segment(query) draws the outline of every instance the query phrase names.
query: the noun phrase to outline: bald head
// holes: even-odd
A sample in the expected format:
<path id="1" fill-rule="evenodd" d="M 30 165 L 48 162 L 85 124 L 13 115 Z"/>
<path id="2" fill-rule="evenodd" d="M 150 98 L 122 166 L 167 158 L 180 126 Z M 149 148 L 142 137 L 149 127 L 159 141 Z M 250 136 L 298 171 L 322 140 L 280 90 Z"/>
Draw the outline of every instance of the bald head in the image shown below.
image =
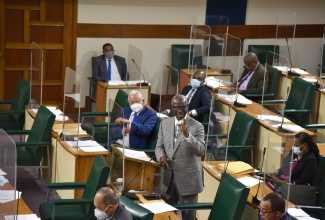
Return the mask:
<path id="1" fill-rule="evenodd" d="M 259 61 L 258 62 L 258 58 L 255 53 L 250 52 L 250 53 L 247 54 L 244 58 L 244 62 L 246 66 L 249 71 L 254 71 L 254 70 L 256 67 Z"/>

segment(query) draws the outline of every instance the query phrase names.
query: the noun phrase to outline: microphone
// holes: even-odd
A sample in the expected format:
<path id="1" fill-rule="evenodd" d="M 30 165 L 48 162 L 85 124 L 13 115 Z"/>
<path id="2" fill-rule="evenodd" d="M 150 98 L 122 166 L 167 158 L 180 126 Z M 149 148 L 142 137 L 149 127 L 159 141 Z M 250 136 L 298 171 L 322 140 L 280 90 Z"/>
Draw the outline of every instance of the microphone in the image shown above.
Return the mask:
<path id="1" fill-rule="evenodd" d="M 286 102 L 282 110 L 282 120 L 281 124 L 278 128 L 278 131 L 285 133 L 293 133 L 293 131 L 286 129 L 283 127 L 284 121 L 284 110 L 286 106 Z M 287 99 L 289 91 L 289 87 L 287 87 L 286 99 Z"/>
<path id="2" fill-rule="evenodd" d="M 132 59 L 132 61 L 135 65 L 140 74 L 140 78 L 142 75 L 144 82 L 141 82 L 141 79 L 140 82 L 138 85 L 143 86 L 148 86 L 148 84 L 145 80 L 145 78 L 143 74 L 136 63 L 134 59 Z"/>
<path id="3" fill-rule="evenodd" d="M 225 159 L 228 161 L 227 162 L 224 172 L 225 174 L 227 172 L 228 164 L 229 164 L 229 160 L 227 160 L 227 157 L 228 157 L 227 155 Z M 239 128 L 237 128 L 235 134 L 235 139 L 236 139 L 239 132 Z M 228 139 L 229 141 L 229 136 Z M 235 142 L 236 142 L 236 141 L 235 140 Z M 228 150 L 227 149 L 227 151 L 228 151 Z"/>
<path id="4" fill-rule="evenodd" d="M 260 199 L 257 197 L 259 190 L 260 186 L 260 182 L 262 177 L 261 175 L 259 178 L 258 188 L 255 196 L 252 196 L 252 201 L 257 207 L 260 203 Z M 263 165 L 266 151 L 266 149 L 264 146 L 263 153 L 262 163 L 261 166 L 261 170 L 263 169 Z"/>
<path id="5" fill-rule="evenodd" d="M 288 42 L 288 38 L 286 36 L 286 41 L 288 52 L 290 64 L 290 70 L 288 71 L 288 75 L 293 76 L 300 76 L 300 74 L 292 72 L 291 70 L 292 66 L 292 62 L 291 55 L 289 48 Z"/>
<path id="6" fill-rule="evenodd" d="M 126 190 L 129 186 L 142 171 L 146 168 L 155 157 L 155 155 L 153 155 L 153 156 L 149 158 L 151 159 L 146 163 L 146 165 L 142 167 L 139 171 L 124 188 L 121 193 L 121 195 L 125 196 L 130 199 L 133 200 L 138 200 L 139 198 L 137 196 L 132 193 L 125 192 L 127 191 Z"/>

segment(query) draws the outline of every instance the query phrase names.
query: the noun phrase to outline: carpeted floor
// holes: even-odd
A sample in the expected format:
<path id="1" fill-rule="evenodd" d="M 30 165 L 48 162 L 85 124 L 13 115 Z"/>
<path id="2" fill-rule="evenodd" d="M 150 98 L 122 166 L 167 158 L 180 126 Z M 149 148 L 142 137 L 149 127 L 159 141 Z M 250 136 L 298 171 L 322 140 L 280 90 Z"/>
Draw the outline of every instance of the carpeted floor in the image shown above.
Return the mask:
<path id="1" fill-rule="evenodd" d="M 38 169 L 34 169 L 30 168 L 28 169 L 22 168 L 18 168 L 17 171 L 17 189 L 22 192 L 22 197 L 25 202 L 30 209 L 38 216 L 39 216 L 39 205 L 44 202 L 46 201 L 47 190 L 46 185 L 46 181 L 42 178 L 38 176 Z M 55 199 L 59 199 L 60 197 L 56 195 L 51 195 L 50 199 L 52 200 Z"/>

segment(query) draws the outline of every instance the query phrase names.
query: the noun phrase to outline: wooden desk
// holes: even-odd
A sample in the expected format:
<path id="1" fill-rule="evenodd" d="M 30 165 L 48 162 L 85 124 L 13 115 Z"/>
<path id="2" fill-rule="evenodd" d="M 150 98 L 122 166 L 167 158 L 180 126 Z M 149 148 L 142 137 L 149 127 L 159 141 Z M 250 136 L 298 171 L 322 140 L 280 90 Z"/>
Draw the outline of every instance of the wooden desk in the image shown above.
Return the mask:
<path id="1" fill-rule="evenodd" d="M 261 120 L 258 120 L 258 125 L 257 130 L 254 137 L 254 163 L 257 167 L 261 164 L 261 160 L 262 154 L 264 147 L 268 146 L 268 135 L 270 135 L 270 141 L 273 143 L 278 143 L 284 150 L 281 158 L 277 152 L 269 152 L 269 158 L 273 158 L 268 165 L 276 170 L 279 167 L 284 156 L 288 154 L 293 144 L 293 138 L 296 133 L 291 133 L 291 134 L 280 132 L 276 128 L 272 127 L 272 123 L 267 123 Z M 214 94 L 215 97 L 219 100 L 218 105 L 218 111 L 225 115 L 231 115 L 231 119 L 229 123 L 230 127 L 235 116 L 237 110 L 241 110 L 252 116 L 256 118 L 260 114 L 263 112 L 265 114 L 276 115 L 275 113 L 271 112 L 259 104 L 254 102 L 246 107 L 238 107 L 234 106 L 226 100 Z M 312 136 L 316 141 L 316 136 L 313 132 L 306 130 L 302 130 Z"/>
<path id="2" fill-rule="evenodd" d="M 5 203 L 0 203 L 0 213 L 3 214 L 7 215 L 11 215 L 14 213 L 15 213 L 14 207 L 14 203 L 16 202 L 16 206 L 18 205 L 18 213 L 16 214 L 33 214 L 33 213 L 29 208 L 21 197 L 19 200 L 19 202 L 15 201 L 13 201 Z M 3 185 L 5 186 L 0 187 L 0 190 L 14 190 L 14 187 L 8 183 L 7 183 Z"/>
<path id="3" fill-rule="evenodd" d="M 182 89 L 189 84 L 192 74 L 196 71 L 193 69 L 181 69 L 180 75 L 179 90 L 178 92 L 181 93 Z M 228 81 L 232 82 L 233 78 L 233 73 L 225 74 L 221 74 L 219 71 L 219 69 L 208 69 L 207 72 L 207 76 L 213 76 L 213 77 L 224 81 Z M 207 69 L 198 69 L 204 71 Z"/>
<path id="4" fill-rule="evenodd" d="M 142 86 L 140 91 L 140 86 L 122 85 L 110 85 L 105 82 L 97 82 L 97 88 L 96 107 L 96 111 L 99 112 L 103 112 L 108 111 L 108 101 L 109 99 L 114 100 L 119 89 L 123 89 L 124 90 L 128 93 L 133 90 L 139 90 L 143 96 L 145 102 L 149 104 L 150 106 L 151 92 L 151 86 Z"/>
<path id="5" fill-rule="evenodd" d="M 96 155 L 103 155 L 107 161 L 108 152 L 85 152 L 79 149 L 69 147 L 65 142 L 61 141 L 58 133 L 52 130 L 51 135 L 51 139 L 52 147 L 50 153 L 51 161 L 52 177 L 52 182 L 86 182 L 88 178 L 89 173 Z M 81 198 L 83 190 L 59 190 L 57 192 L 61 198 L 65 199 L 70 198 Z M 33 123 L 35 117 L 35 113 L 31 110 L 27 110 L 25 114 L 25 129 L 29 129 Z M 70 125 L 67 127 L 71 127 L 72 120 L 65 122 Z M 62 123 L 56 120 L 55 125 Z M 77 129 L 77 125 L 75 122 L 72 126 L 74 125 Z"/>
<path id="6" fill-rule="evenodd" d="M 202 161 L 201 163 L 203 167 L 204 171 L 204 180 L 205 186 L 203 192 L 198 195 L 198 202 L 213 202 L 219 186 L 221 178 L 221 174 L 216 168 L 220 162 L 214 161 L 205 161 L 207 162 Z M 242 220 L 249 220 L 254 219 L 258 216 L 258 212 L 256 208 L 256 205 L 252 203 L 252 196 L 255 196 L 257 191 L 258 185 L 254 185 L 253 187 L 250 187 L 250 191 L 247 200 L 245 209 L 243 215 Z M 208 219 L 208 216 L 211 210 L 198 210 L 197 213 L 197 220 L 203 220 Z M 260 183 L 260 188 L 258 194 L 258 198 L 262 198 L 265 195 L 272 192 L 268 187 L 263 187 L 264 183 Z M 246 175 L 236 175 L 235 178 L 240 178 Z M 288 203 L 289 207 L 294 206 L 292 203 Z M 264 188 L 264 193 L 263 191 Z"/>

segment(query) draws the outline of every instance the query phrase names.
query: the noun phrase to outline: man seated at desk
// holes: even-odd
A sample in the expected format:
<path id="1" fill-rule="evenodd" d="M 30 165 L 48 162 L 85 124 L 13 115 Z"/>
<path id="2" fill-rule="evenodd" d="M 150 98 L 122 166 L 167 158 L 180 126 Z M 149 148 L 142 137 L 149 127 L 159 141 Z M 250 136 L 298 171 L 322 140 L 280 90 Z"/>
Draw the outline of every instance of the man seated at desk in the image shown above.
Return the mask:
<path id="1" fill-rule="evenodd" d="M 124 205 L 118 203 L 118 199 L 115 193 L 111 188 L 107 187 L 103 187 L 99 189 L 95 195 L 94 200 L 94 204 L 95 208 L 94 213 L 97 219 L 101 220 L 114 219 L 119 220 L 117 219 L 124 220 L 132 220 L 133 218 L 130 212 L 126 209 Z"/>
<path id="2" fill-rule="evenodd" d="M 93 57 L 92 60 L 92 80 L 96 81 L 125 80 L 127 80 L 128 76 L 127 67 L 125 60 L 125 58 L 115 55 L 114 54 L 114 49 L 112 44 L 108 43 L 107 43 L 102 46 L 103 51 L 102 52 L 103 54 L 97 57 Z M 94 96 L 96 96 L 96 84 L 93 85 Z"/>
<path id="3" fill-rule="evenodd" d="M 259 220 L 289 220 L 291 219 L 287 212 L 285 210 L 285 200 L 278 193 L 274 192 L 271 193 L 266 195 L 261 201 L 259 207 L 259 211 L 260 217 L 259 215 Z"/>
<path id="4" fill-rule="evenodd" d="M 249 52 L 244 58 L 244 62 L 246 67 L 244 70 L 242 75 L 238 81 L 238 85 L 234 85 L 234 86 L 238 86 L 238 93 L 242 94 L 257 93 L 263 93 L 263 86 L 264 84 L 264 91 L 267 91 L 269 76 L 267 71 L 266 71 L 264 66 L 260 63 L 259 64 L 258 58 L 255 53 Z M 265 75 L 265 85 L 264 83 L 264 73 Z"/>
<path id="5" fill-rule="evenodd" d="M 122 126 L 120 126 L 113 128 L 112 135 L 118 139 L 116 143 L 124 144 L 124 146 L 130 147 L 136 149 L 146 149 L 148 144 L 148 136 L 152 131 L 155 125 L 157 120 L 157 116 L 155 111 L 144 106 L 144 100 L 142 94 L 136 90 L 132 90 L 129 94 L 128 99 L 129 107 L 123 109 L 124 113 L 124 118 L 120 117 L 116 119 L 115 123 Z M 122 131 L 124 134 L 124 140 L 118 138 L 122 138 Z M 114 142 L 114 139 L 109 142 Z"/>
<path id="6" fill-rule="evenodd" d="M 204 84 L 206 77 L 206 73 L 203 71 L 198 70 L 196 71 L 195 71 L 189 85 L 184 87 L 181 93 L 182 95 L 186 96 L 188 104 L 188 115 L 200 122 L 202 122 L 204 114 L 208 114 L 210 112 L 211 102 L 211 96 L 209 90 Z M 173 113 L 170 109 L 165 110 L 165 112 L 170 116 L 174 116 Z"/>

